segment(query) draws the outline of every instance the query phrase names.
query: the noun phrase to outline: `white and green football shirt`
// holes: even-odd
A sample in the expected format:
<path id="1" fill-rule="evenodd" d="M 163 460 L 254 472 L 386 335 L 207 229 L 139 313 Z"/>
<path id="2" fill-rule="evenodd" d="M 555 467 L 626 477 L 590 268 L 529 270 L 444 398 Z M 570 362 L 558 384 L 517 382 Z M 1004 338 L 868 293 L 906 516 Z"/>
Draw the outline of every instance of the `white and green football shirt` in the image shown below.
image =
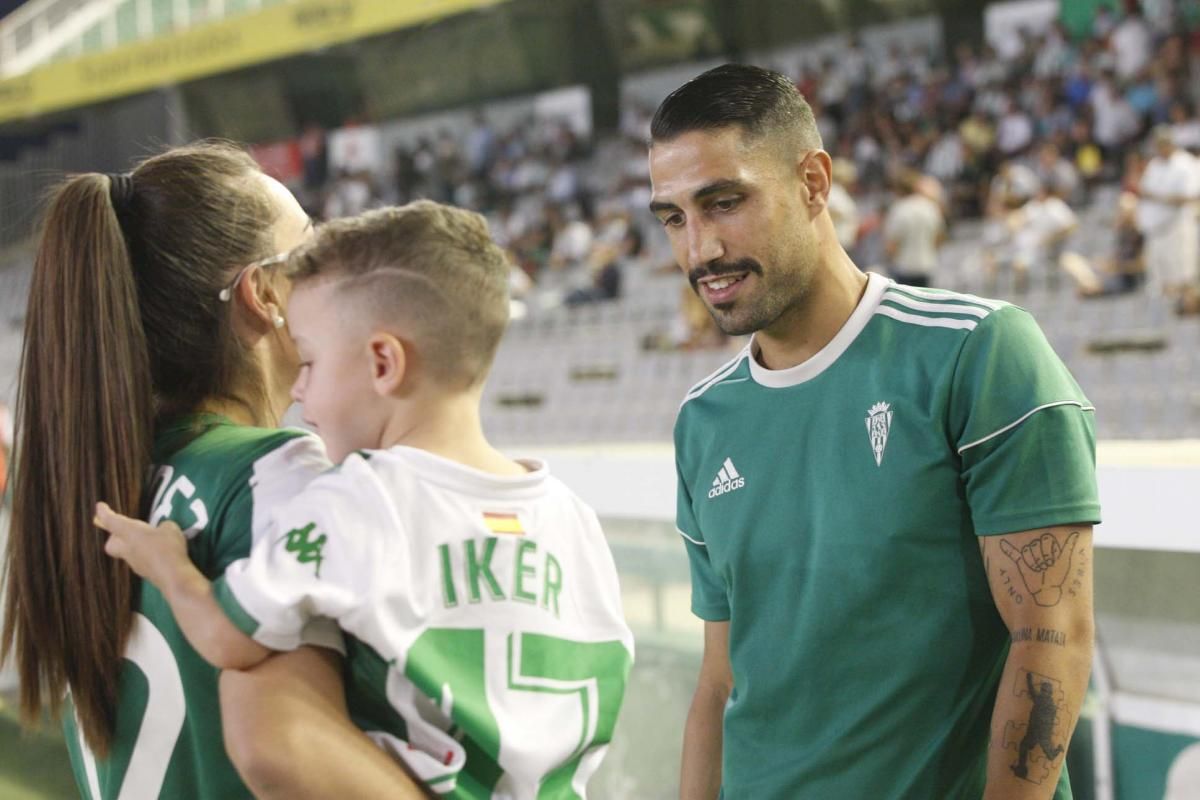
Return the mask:
<path id="1" fill-rule="evenodd" d="M 109 757 L 99 760 L 83 745 L 69 702 L 63 721 L 70 758 L 81 797 L 87 800 L 138 800 L 160 798 L 175 800 L 233 800 L 252 797 L 225 754 L 219 709 L 218 673 L 189 646 L 162 595 L 149 582 L 141 581 L 132 631 L 120 679 L 115 735 Z M 331 466 L 317 437 L 295 430 L 272 430 L 233 425 L 220 416 L 202 415 L 184 418 L 157 431 L 154 447 L 154 473 L 146 494 L 146 519 L 153 524 L 171 519 L 187 534 L 189 557 L 208 578 L 216 579 L 230 563 L 250 553 L 253 526 L 267 508 L 282 502 Z M 326 621 L 316 623 L 304 632 L 304 642 L 341 649 L 340 633 Z M 264 474 L 259 465 L 272 453 L 273 472 Z"/>
<path id="2" fill-rule="evenodd" d="M 616 570 L 595 513 L 538 462 L 527 462 L 528 474 L 511 477 L 489 475 L 420 450 L 399 446 L 354 454 L 268 518 L 249 558 L 232 565 L 215 588 L 217 599 L 240 628 L 268 647 L 289 650 L 314 614 L 335 619 L 347 634 L 348 700 L 355 722 L 436 792 L 455 798 L 581 798 L 610 741 L 633 656 L 633 640 L 622 613 Z M 273 457 L 289 459 L 286 447 Z"/>
<path id="3" fill-rule="evenodd" d="M 723 796 L 764 800 L 827 798 L 977 800 L 982 796 L 992 708 L 1010 637 L 994 605 L 976 537 L 1100 519 L 1094 471 L 1094 410 L 1027 312 L 1015 306 L 946 291 L 908 288 L 871 274 L 863 298 L 840 332 L 814 357 L 790 369 L 771 371 L 756 363 L 752 346 L 688 393 L 678 415 L 675 437 L 678 478 L 678 525 L 691 562 L 694 613 L 705 620 L 729 622 L 733 690 L 724 714 Z M 1065 769 L 1055 798 L 1071 797 Z"/>

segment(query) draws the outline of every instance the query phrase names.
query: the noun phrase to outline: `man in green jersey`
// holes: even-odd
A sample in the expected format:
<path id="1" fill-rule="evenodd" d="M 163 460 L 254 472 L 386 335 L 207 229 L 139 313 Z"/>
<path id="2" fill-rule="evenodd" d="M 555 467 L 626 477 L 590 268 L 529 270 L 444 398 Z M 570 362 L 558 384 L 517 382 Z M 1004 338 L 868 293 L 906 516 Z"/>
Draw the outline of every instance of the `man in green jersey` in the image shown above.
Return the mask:
<path id="1" fill-rule="evenodd" d="M 1093 409 L 1026 311 L 1005 303 L 937 290 L 906 287 L 859 270 L 839 245 L 826 207 L 832 171 L 809 107 L 786 77 L 754 67 L 726 65 L 703 74 L 668 96 L 653 118 L 651 151 L 652 203 L 682 270 L 724 332 L 754 335 L 745 351 L 687 393 L 677 419 L 678 525 L 691 562 L 694 613 L 706 621 L 704 659 L 685 734 L 681 796 L 795 800 L 799 798 L 1059 798 L 1071 797 L 1063 759 L 1086 690 L 1092 648 L 1091 527 L 1100 518 L 1094 474 Z"/>

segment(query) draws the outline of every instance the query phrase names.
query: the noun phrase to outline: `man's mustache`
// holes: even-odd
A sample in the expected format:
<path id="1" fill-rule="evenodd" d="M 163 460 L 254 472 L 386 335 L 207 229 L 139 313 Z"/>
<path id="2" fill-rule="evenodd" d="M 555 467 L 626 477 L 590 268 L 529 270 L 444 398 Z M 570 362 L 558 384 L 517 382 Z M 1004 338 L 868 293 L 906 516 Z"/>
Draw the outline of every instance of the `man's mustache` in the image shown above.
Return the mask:
<path id="1" fill-rule="evenodd" d="M 713 261 L 702 267 L 696 268 L 688 272 L 688 279 L 694 291 L 698 291 L 698 282 L 705 278 L 746 273 L 752 273 L 763 276 L 763 269 L 760 263 L 751 258 L 744 258 L 737 261 L 731 262 Z"/>

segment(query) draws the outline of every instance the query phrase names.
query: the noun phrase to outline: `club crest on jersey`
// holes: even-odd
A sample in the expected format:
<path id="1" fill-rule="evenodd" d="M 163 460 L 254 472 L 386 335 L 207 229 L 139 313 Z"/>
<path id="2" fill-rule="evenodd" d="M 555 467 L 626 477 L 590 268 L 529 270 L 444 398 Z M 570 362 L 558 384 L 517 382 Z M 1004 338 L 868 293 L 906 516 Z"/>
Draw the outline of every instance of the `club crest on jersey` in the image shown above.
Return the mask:
<path id="1" fill-rule="evenodd" d="M 892 406 L 885 402 L 879 402 L 870 407 L 865 422 L 867 428 L 871 446 L 877 466 L 881 466 L 882 460 L 887 443 L 893 416 Z"/>

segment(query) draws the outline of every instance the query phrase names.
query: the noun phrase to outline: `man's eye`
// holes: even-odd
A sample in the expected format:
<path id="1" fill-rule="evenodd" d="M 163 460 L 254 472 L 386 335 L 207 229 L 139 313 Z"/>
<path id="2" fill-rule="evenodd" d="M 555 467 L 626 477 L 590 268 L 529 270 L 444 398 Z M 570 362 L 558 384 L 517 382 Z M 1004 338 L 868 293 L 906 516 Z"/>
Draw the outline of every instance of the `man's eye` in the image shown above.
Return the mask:
<path id="1" fill-rule="evenodd" d="M 720 211 L 729 211 L 734 209 L 738 205 L 740 198 L 724 198 L 714 202 L 712 207 Z"/>
<path id="2" fill-rule="evenodd" d="M 679 214 L 673 214 L 660 218 L 661 224 L 665 227 L 677 227 L 683 224 L 683 215 Z"/>

